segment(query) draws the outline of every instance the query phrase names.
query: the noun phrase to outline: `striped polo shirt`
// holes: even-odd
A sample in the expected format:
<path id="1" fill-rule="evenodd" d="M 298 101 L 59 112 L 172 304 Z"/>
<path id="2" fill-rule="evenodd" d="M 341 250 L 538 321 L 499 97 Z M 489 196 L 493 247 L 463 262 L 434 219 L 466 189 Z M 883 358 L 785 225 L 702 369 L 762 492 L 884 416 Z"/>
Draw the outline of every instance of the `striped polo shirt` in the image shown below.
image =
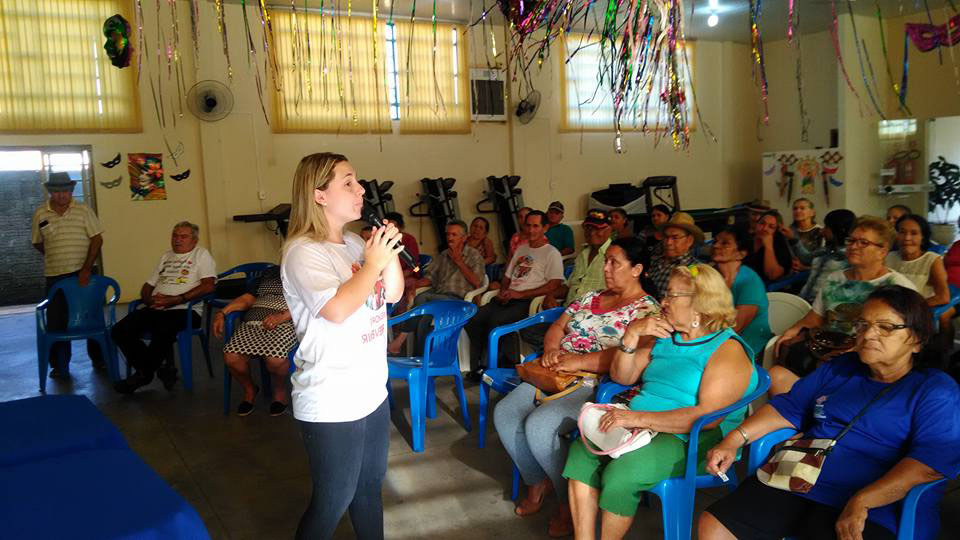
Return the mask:
<path id="1" fill-rule="evenodd" d="M 103 229 L 96 215 L 89 207 L 72 201 L 62 216 L 52 209 L 49 202 L 35 211 L 32 222 L 32 243 L 44 245 L 44 276 L 56 276 L 71 273 L 79 270 L 85 261 L 91 238 L 102 233 Z"/>

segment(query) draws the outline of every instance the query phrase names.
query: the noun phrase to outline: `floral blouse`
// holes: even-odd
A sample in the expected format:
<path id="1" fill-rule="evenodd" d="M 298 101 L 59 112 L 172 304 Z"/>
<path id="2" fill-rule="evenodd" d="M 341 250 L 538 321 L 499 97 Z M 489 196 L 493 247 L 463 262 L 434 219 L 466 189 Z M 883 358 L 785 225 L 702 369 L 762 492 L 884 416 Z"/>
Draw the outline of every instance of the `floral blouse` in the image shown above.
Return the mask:
<path id="1" fill-rule="evenodd" d="M 565 351 L 583 354 L 599 351 L 618 346 L 629 323 L 633 320 L 660 313 L 660 306 L 654 298 L 648 295 L 617 309 L 603 311 L 600 306 L 600 298 L 603 291 L 592 291 L 571 303 L 564 312 L 570 317 L 565 329 L 565 334 L 560 343 L 560 347 Z"/>

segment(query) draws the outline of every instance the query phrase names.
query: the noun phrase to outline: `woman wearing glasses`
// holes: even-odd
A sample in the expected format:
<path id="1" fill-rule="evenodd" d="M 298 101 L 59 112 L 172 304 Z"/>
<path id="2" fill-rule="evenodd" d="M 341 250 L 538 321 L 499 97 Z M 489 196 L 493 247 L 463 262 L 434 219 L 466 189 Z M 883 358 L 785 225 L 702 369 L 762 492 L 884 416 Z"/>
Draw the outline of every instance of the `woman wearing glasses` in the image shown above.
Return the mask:
<path id="1" fill-rule="evenodd" d="M 852 322 L 859 317 L 865 300 L 876 288 L 887 285 L 900 285 L 912 289 L 916 288 L 909 279 L 885 266 L 885 258 L 894 239 L 894 234 L 888 223 L 880 218 L 865 216 L 858 219 L 846 240 L 846 254 L 850 267 L 830 274 L 817 295 L 810 312 L 782 335 L 774 346 L 778 364 L 770 369 L 771 385 L 770 396 L 788 391 L 798 379 L 814 371 L 820 363 L 848 350 L 853 344 L 854 334 Z"/>
<path id="2" fill-rule="evenodd" d="M 629 410 L 612 409 L 599 421 L 601 431 L 617 426 L 629 429 L 645 428 L 659 433 L 648 444 L 612 460 L 589 453 L 581 437 L 572 444 L 563 474 L 568 480 L 568 491 L 576 538 L 594 538 L 598 508 L 602 510 L 602 538 L 622 538 L 629 529 L 640 500 L 640 494 L 666 478 L 683 474 L 689 432 L 696 418 L 736 402 L 758 385 L 750 348 L 733 330 L 736 316 L 730 291 L 718 271 L 705 264 L 676 267 L 671 273 L 662 303 L 662 314 L 635 320 L 628 326 L 612 363 L 610 374 L 614 381 L 624 384 L 643 383 L 629 403 Z M 699 434 L 698 443 L 703 452 L 718 442 L 744 418 L 743 408 L 708 426 Z"/>
<path id="3" fill-rule="evenodd" d="M 851 429 L 834 446 L 812 488 L 806 493 L 790 492 L 761 483 L 755 475 L 742 482 L 734 492 L 712 504 L 699 518 L 699 538 L 703 540 L 804 538 L 895 539 L 898 531 L 899 502 L 913 486 L 945 477 L 956 477 L 960 469 L 960 410 L 956 405 L 960 397 L 956 383 L 942 371 L 925 368 L 919 354 L 932 333 L 932 315 L 922 295 L 900 286 L 877 288 L 868 298 L 860 315 L 852 322 L 856 332 L 855 352 L 833 359 L 802 379 L 787 393 L 775 397 L 730 433 L 707 454 L 707 471 L 714 475 L 729 469 L 740 447 L 776 430 L 786 428 L 801 431 L 804 439 L 833 439 L 849 424 Z M 938 508 L 944 485 L 921 497 L 916 513 L 914 538 L 925 540 L 936 538 L 939 523 Z M 853 421 L 861 410 L 864 414 Z"/>

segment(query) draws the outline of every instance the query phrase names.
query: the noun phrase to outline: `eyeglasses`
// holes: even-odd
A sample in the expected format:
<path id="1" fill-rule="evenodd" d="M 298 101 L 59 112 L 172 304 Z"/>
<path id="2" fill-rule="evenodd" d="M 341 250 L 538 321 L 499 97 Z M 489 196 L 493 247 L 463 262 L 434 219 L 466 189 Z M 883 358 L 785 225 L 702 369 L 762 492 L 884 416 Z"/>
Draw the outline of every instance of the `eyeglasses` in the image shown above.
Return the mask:
<path id="1" fill-rule="evenodd" d="M 855 246 L 860 248 L 864 248 L 870 246 L 880 247 L 884 247 L 885 245 L 881 243 L 874 242 L 861 238 L 847 237 L 845 241 L 846 246 Z"/>
<path id="2" fill-rule="evenodd" d="M 664 240 L 667 241 L 679 241 L 691 235 L 689 234 L 681 234 L 677 235 L 665 235 Z"/>
<path id="3" fill-rule="evenodd" d="M 909 326 L 904 324 L 896 324 L 884 321 L 868 321 L 861 319 L 853 321 L 852 326 L 857 334 L 863 334 L 867 332 L 870 327 L 876 327 L 878 334 L 882 337 L 889 337 L 894 331 L 909 328 Z"/>
<path id="4" fill-rule="evenodd" d="M 666 292 L 664 295 L 664 300 L 669 299 L 675 299 L 681 297 L 692 297 L 697 294 L 694 292 Z"/>

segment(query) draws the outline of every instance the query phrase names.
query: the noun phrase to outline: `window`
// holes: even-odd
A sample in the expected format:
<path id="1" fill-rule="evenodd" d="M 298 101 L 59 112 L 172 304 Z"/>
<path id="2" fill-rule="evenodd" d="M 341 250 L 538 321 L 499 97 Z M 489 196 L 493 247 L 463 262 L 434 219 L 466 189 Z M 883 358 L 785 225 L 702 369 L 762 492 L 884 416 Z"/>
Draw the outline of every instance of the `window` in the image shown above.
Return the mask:
<path id="1" fill-rule="evenodd" d="M 271 16 L 274 23 L 275 45 L 278 65 L 279 87 L 275 94 L 274 131 L 286 132 L 389 133 L 395 121 L 401 133 L 448 133 L 469 131 L 469 103 L 465 101 L 466 83 L 461 74 L 465 72 L 466 56 L 459 38 L 463 28 L 454 24 L 437 23 L 425 22 L 394 21 L 391 25 L 378 18 L 375 39 L 373 19 L 355 16 L 349 20 L 315 12 L 298 12 L 295 20 L 291 11 L 273 9 Z M 305 45 L 306 28 L 309 28 L 312 49 L 308 55 Z"/>
<path id="2" fill-rule="evenodd" d="M 101 32 L 103 21 L 117 12 L 132 20 L 131 3 L 124 0 L 3 0 L 0 4 L 0 25 L 4 39 L 0 40 L 0 131 L 21 133 L 40 132 L 133 132 L 141 130 L 135 66 L 121 69 L 112 66 L 103 49 L 104 38 Z"/>
<path id="3" fill-rule="evenodd" d="M 565 112 L 560 130 L 610 131 L 614 129 L 614 104 L 607 79 L 600 86 L 601 53 L 598 37 L 570 33 L 564 38 L 567 62 L 563 71 L 563 107 Z M 627 104 L 622 120 L 622 131 L 643 130 L 643 121 L 646 116 L 648 129 L 667 129 L 667 123 L 663 117 L 666 111 L 657 97 L 660 91 L 644 92 L 635 101 Z M 695 116 L 692 106 L 691 82 L 684 71 L 688 109 L 688 124 L 693 128 Z M 694 73 L 694 44 L 687 42 L 687 57 L 690 61 L 689 74 Z M 662 77 L 658 76 L 653 83 L 653 89 L 662 88 Z"/>

